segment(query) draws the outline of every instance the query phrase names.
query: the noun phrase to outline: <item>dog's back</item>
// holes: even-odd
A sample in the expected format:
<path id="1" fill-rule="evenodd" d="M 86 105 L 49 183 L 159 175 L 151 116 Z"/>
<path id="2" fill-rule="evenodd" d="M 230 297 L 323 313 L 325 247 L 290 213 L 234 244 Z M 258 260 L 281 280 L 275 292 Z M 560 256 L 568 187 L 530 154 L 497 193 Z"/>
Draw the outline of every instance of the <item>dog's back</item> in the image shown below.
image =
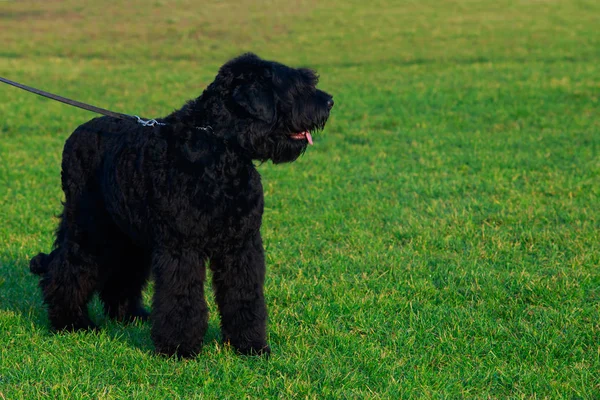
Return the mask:
<path id="1" fill-rule="evenodd" d="M 94 171 L 101 163 L 105 153 L 109 148 L 114 147 L 115 143 L 124 140 L 129 136 L 136 133 L 142 126 L 133 120 L 129 121 L 117 119 L 105 116 L 93 119 L 79 126 L 66 141 L 63 151 L 62 170 L 62 180 L 64 184 L 67 177 L 64 173 L 68 173 L 75 180 L 85 181 L 86 175 Z"/>

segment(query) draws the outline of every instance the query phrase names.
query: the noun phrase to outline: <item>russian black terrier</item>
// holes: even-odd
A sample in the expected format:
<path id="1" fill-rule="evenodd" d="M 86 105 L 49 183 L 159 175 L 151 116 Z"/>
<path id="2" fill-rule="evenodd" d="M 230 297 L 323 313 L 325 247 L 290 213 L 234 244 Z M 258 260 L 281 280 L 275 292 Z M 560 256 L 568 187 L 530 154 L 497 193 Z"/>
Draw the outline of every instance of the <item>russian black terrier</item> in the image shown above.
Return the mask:
<path id="1" fill-rule="evenodd" d="M 41 276 L 40 283 L 52 328 L 72 330 L 96 328 L 88 315 L 87 304 L 97 291 L 108 316 L 120 321 L 151 317 L 151 334 L 157 353 L 191 358 L 201 350 L 209 316 L 203 292 L 207 263 L 212 271 L 214 291 L 220 314 L 223 340 L 242 354 L 269 354 L 270 350 L 266 338 L 267 313 L 263 291 L 265 262 L 260 230 L 263 211 L 263 188 L 253 160 L 281 163 L 295 161 L 312 142 L 312 133 L 323 128 L 333 105 L 332 96 L 316 88 L 318 77 L 311 69 L 297 69 L 246 54 L 227 62 L 201 96 L 151 126 L 109 117 L 96 118 L 78 127 L 65 143 L 62 164 L 62 184 L 65 200 L 52 253 L 41 253 L 31 260 L 30 271 Z M 143 308 L 141 296 L 151 272 L 155 283 L 151 314 Z"/>

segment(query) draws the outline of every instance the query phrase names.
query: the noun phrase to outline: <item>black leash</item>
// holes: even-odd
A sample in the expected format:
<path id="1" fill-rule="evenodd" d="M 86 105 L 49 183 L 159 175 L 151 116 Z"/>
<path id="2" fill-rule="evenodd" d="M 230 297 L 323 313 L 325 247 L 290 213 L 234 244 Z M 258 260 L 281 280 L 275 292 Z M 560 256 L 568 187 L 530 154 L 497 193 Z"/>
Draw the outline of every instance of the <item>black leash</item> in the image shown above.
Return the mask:
<path id="1" fill-rule="evenodd" d="M 0 77 L 0 81 L 16 87 L 36 94 L 48 98 L 73 106 L 90 111 L 115 118 L 126 120 L 136 119 L 141 124 L 145 126 L 165 125 L 153 119 L 146 121 L 139 117 L 115 112 L 104 109 L 56 95 L 37 89 L 25 85 Z"/>

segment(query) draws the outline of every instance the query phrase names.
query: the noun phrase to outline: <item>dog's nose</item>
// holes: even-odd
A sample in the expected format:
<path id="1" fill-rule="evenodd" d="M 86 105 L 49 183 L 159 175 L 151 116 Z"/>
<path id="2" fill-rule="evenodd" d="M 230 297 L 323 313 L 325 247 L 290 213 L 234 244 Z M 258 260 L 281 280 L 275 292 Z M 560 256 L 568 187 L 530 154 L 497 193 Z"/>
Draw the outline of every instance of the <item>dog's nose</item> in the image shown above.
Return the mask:
<path id="1" fill-rule="evenodd" d="M 327 103 L 328 108 L 329 110 L 333 107 L 334 103 L 334 102 L 333 98 L 330 98 Z"/>

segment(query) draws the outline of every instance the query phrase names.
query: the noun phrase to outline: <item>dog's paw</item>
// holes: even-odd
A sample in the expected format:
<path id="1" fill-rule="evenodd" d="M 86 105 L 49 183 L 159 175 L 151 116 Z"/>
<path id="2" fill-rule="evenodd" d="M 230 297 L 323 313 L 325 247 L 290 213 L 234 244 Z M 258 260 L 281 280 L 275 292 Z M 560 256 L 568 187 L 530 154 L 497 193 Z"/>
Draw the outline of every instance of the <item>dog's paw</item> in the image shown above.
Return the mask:
<path id="1" fill-rule="evenodd" d="M 138 308 L 124 316 L 122 320 L 124 322 L 132 322 L 141 321 L 143 322 L 148 320 L 150 316 L 150 314 L 146 309 L 142 307 L 138 307 Z"/>
<path id="2" fill-rule="evenodd" d="M 235 349 L 237 353 L 247 356 L 260 356 L 269 357 L 271 353 L 271 350 L 268 344 L 262 342 L 260 343 L 256 342 L 244 343 L 234 343 L 230 341 L 229 344 Z"/>
<path id="3" fill-rule="evenodd" d="M 105 307 L 105 311 L 108 316 L 118 322 L 126 324 L 129 323 L 133 323 L 137 321 L 145 321 L 149 319 L 150 314 L 144 307 L 140 305 L 136 305 L 132 306 L 123 305 L 121 306 L 109 307 Z"/>
<path id="4" fill-rule="evenodd" d="M 144 308 L 140 307 L 135 312 L 131 314 L 131 316 L 133 319 L 137 319 L 143 321 L 144 321 L 148 320 L 150 316 L 150 312 L 148 311 Z"/>
<path id="5" fill-rule="evenodd" d="M 156 346 L 155 350 L 157 354 L 168 357 L 172 357 L 174 356 L 180 359 L 191 359 L 196 357 L 200 352 L 202 347 L 201 343 L 200 346 L 194 349 L 190 349 L 182 346 L 178 347 L 166 346 Z"/>
<path id="6" fill-rule="evenodd" d="M 88 317 L 81 317 L 76 320 L 68 322 L 62 321 L 61 322 L 55 321 L 51 324 L 55 331 L 60 332 L 64 331 L 68 332 L 85 331 L 99 331 L 99 327 Z"/>

